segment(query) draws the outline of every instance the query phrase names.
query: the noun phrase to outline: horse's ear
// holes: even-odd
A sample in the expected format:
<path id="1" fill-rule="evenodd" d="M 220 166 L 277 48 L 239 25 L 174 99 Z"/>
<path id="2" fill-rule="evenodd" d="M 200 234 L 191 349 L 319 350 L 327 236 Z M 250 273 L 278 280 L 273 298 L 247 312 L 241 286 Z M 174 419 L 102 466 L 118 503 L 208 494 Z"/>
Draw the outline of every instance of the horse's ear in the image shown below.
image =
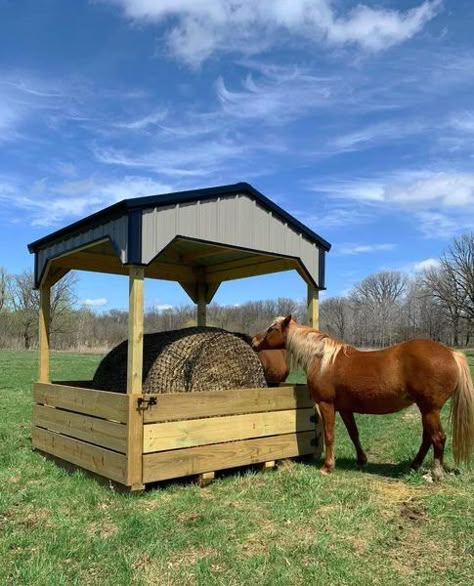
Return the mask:
<path id="1" fill-rule="evenodd" d="M 291 314 L 284 318 L 282 325 L 284 328 L 288 327 L 289 324 L 292 319 L 292 315 Z"/>

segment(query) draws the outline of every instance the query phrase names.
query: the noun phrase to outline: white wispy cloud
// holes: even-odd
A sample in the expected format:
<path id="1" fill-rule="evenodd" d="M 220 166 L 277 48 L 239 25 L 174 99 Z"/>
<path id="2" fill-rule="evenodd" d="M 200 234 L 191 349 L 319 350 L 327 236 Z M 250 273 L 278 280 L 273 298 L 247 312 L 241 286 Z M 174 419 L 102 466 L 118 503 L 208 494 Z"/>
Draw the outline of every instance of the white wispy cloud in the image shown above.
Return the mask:
<path id="1" fill-rule="evenodd" d="M 336 181 L 323 185 L 314 185 L 312 190 L 324 192 L 331 196 L 351 199 L 361 202 L 390 203 L 409 208 L 416 208 L 434 205 L 444 208 L 464 208 L 474 206 L 474 173 L 461 171 L 436 171 L 435 170 L 403 170 L 390 173 L 370 179 L 360 179 Z"/>
<path id="2" fill-rule="evenodd" d="M 429 258 L 414 263 L 413 266 L 413 270 L 416 272 L 422 272 L 429 269 L 439 267 L 440 263 L 439 259 L 433 258 Z"/>
<path id="3" fill-rule="evenodd" d="M 281 124 L 293 119 L 303 117 L 307 112 L 330 106 L 337 84 L 341 80 L 335 78 L 314 76 L 297 67 L 277 68 L 266 67 L 257 80 L 250 74 L 245 77 L 239 90 L 231 90 L 227 87 L 223 78 L 219 77 L 216 83 L 217 96 L 224 113 L 232 117 Z"/>
<path id="4" fill-rule="evenodd" d="M 203 177 L 220 173 L 223 168 L 238 160 L 244 160 L 256 147 L 245 141 L 224 138 L 218 135 L 214 138 L 202 138 L 201 140 L 187 141 L 180 140 L 171 142 L 166 146 L 150 148 L 147 152 L 137 153 L 115 148 L 101 147 L 94 147 L 94 155 L 99 162 L 111 165 L 144 169 L 165 176 L 177 179 L 189 177 Z M 274 147 L 269 145 L 269 149 Z"/>
<path id="5" fill-rule="evenodd" d="M 335 254 L 342 255 L 355 255 L 369 253 L 381 252 L 394 250 L 398 245 L 394 243 L 356 244 L 349 244 L 344 244 L 335 246 L 334 250 Z"/>
<path id="6" fill-rule="evenodd" d="M 172 309 L 173 309 L 174 306 L 170 304 L 168 304 L 158 303 L 153 306 L 155 310 L 159 312 L 166 311 Z"/>
<path id="7" fill-rule="evenodd" d="M 2 134 L 6 131 L 15 127 L 17 123 L 21 118 L 21 113 L 19 108 L 15 108 L 7 103 L 0 103 L 0 130 Z"/>
<path id="8" fill-rule="evenodd" d="M 155 126 L 161 123 L 167 118 L 168 112 L 166 109 L 159 109 L 148 114 L 142 117 L 133 120 L 117 122 L 114 123 L 114 126 L 118 128 L 132 130 L 137 130 L 141 131 L 151 126 Z"/>
<path id="9" fill-rule="evenodd" d="M 323 210 L 319 210 L 320 205 L 316 206 L 311 205 L 310 210 L 292 209 L 290 201 L 282 201 L 282 206 L 289 210 L 292 215 L 308 226 L 313 229 L 318 233 L 330 229 L 339 228 L 343 226 L 352 226 L 360 224 L 364 224 L 372 220 L 371 214 L 364 210 L 356 208 L 350 205 L 343 207 L 343 205 L 333 206 L 325 206 Z"/>
<path id="10" fill-rule="evenodd" d="M 100 179 L 94 177 L 71 181 L 57 182 L 49 178 L 44 178 L 25 188 L 19 180 L 16 184 L 11 179 L 9 183 L 0 183 L 0 210 L 10 217 L 10 221 L 15 222 L 21 212 L 22 221 L 27 222 L 33 226 L 49 227 L 78 219 L 123 199 L 152 195 L 173 191 L 173 185 L 140 176 L 125 176 L 121 178 L 108 178 L 104 177 Z M 27 193 L 32 195 L 23 195 Z"/>
<path id="11" fill-rule="evenodd" d="M 474 132 L 474 111 L 464 110 L 466 111 L 459 112 L 452 114 L 449 120 L 448 125 L 452 128 L 463 133 L 469 133 L 469 134 Z"/>
<path id="12" fill-rule="evenodd" d="M 414 218 L 417 228 L 427 237 L 451 236 L 464 229 L 471 229 L 474 224 L 474 173 L 454 170 L 440 171 L 422 170 L 402 170 L 366 179 L 362 178 L 330 182 L 325 184 L 315 184 L 309 189 L 325 194 L 331 198 L 338 199 L 348 202 L 352 201 L 358 210 L 360 205 L 369 213 L 377 214 L 381 210 L 388 211 L 392 209 L 406 212 Z"/>
<path id="13" fill-rule="evenodd" d="M 109 302 L 107 298 L 98 298 L 94 299 L 85 299 L 81 301 L 80 302 L 81 305 L 88 307 L 102 307 L 108 304 Z"/>
<path id="14" fill-rule="evenodd" d="M 398 119 L 400 120 L 389 120 L 375 124 L 363 126 L 352 132 L 348 133 L 329 139 L 323 150 L 324 155 L 361 150 L 377 144 L 403 140 L 411 137 L 427 130 L 427 124 L 420 121 L 414 120 Z"/>
<path id="15" fill-rule="evenodd" d="M 441 0 L 427 0 L 406 11 L 359 5 L 344 13 L 337 13 L 334 4 L 329 0 L 260 0 L 256 2 L 252 0 L 163 0 L 159 2 L 152 0 L 102 0 L 121 6 L 127 16 L 133 20 L 159 24 L 172 20 L 173 26 L 167 30 L 165 38 L 169 52 L 176 58 L 192 66 L 197 66 L 216 52 L 236 52 L 246 55 L 258 54 L 272 46 L 284 44 L 290 36 L 305 43 L 338 47 L 352 45 L 367 51 L 379 51 L 408 40 L 418 33 L 441 10 Z"/>

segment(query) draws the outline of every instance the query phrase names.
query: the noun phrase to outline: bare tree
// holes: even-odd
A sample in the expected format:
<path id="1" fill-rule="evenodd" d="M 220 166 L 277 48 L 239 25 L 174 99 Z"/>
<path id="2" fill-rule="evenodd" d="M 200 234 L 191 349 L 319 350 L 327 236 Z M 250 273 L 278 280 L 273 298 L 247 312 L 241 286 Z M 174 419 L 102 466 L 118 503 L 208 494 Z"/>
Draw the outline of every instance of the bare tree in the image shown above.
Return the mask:
<path id="1" fill-rule="evenodd" d="M 343 297 L 334 297 L 323 301 L 321 304 L 320 312 L 321 316 L 321 329 L 342 339 L 346 336 L 349 318 L 350 307 L 347 299 Z"/>
<path id="2" fill-rule="evenodd" d="M 9 287 L 10 277 L 4 268 L 0 266 L 0 312 L 6 306 L 8 301 L 9 295 Z"/>
<path id="3" fill-rule="evenodd" d="M 453 285 L 459 293 L 459 297 L 463 299 L 461 310 L 464 316 L 474 321 L 474 231 L 458 238 L 454 238 L 446 254 L 444 254 L 441 260 L 441 265 L 448 273 L 451 279 Z"/>
<path id="4" fill-rule="evenodd" d="M 382 271 L 368 276 L 355 286 L 352 292 L 351 297 L 354 303 L 360 307 L 365 306 L 369 311 L 372 316 L 372 322 L 377 332 L 377 336 L 374 342 L 382 346 L 392 343 L 393 329 L 393 322 L 397 308 L 397 304 L 401 299 L 406 290 L 407 282 L 407 278 L 403 273 L 396 271 Z"/>
<path id="5" fill-rule="evenodd" d="M 459 335 L 466 295 L 459 285 L 451 266 L 447 263 L 442 263 L 440 267 L 433 267 L 425 271 L 423 277 L 423 294 L 427 297 L 434 299 L 446 317 L 452 331 L 453 345 L 459 345 Z"/>
<path id="6" fill-rule="evenodd" d="M 33 339 L 37 336 L 38 316 L 40 301 L 39 291 L 34 288 L 34 277 L 32 271 L 26 271 L 13 276 L 10 286 L 11 298 L 21 332 L 25 349 L 31 348 Z M 51 308 L 50 315 L 51 320 L 50 331 L 54 333 L 61 333 L 65 331 L 63 318 L 67 312 L 71 310 L 75 300 L 74 289 L 76 282 L 76 278 L 73 273 L 69 273 L 52 287 L 50 303 Z"/>

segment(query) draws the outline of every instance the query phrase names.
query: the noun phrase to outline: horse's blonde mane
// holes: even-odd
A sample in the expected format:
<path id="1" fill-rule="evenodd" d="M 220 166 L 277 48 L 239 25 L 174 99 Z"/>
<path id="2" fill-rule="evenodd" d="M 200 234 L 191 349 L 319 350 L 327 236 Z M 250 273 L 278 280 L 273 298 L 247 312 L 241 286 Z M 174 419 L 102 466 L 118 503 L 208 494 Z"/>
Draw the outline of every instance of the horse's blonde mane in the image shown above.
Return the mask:
<path id="1" fill-rule="evenodd" d="M 289 330 L 287 340 L 287 349 L 290 356 L 297 364 L 307 372 L 310 365 L 314 358 L 318 358 L 321 360 L 320 367 L 320 375 L 332 365 L 341 351 L 347 355 L 351 348 L 350 346 L 331 337 L 327 334 L 304 326 L 298 326 Z"/>

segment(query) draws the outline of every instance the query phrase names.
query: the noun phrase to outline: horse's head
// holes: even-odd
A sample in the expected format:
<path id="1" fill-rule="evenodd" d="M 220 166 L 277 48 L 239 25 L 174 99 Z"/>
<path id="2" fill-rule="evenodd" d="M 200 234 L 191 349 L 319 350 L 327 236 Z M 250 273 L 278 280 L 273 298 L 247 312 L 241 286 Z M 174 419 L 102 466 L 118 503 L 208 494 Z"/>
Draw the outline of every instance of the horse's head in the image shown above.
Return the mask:
<path id="1" fill-rule="evenodd" d="M 293 320 L 291 314 L 286 317 L 279 317 L 264 331 L 255 335 L 252 341 L 252 346 L 254 350 L 258 352 L 259 350 L 285 348 L 289 324 Z"/>

